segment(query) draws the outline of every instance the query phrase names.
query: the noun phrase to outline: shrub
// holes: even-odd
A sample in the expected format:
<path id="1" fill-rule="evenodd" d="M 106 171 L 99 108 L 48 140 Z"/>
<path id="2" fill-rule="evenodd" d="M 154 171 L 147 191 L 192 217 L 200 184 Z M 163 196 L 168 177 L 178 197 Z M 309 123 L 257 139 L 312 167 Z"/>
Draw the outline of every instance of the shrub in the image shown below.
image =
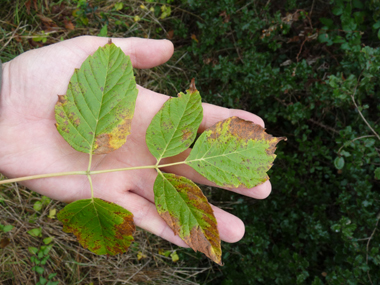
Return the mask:
<path id="1" fill-rule="evenodd" d="M 380 279 L 379 234 L 376 230 L 379 220 L 379 181 L 375 179 L 375 171 L 379 172 L 379 87 L 379 44 L 380 19 L 374 1 L 333 1 L 329 4 L 319 1 L 293 1 L 287 5 L 280 1 L 182 1 L 183 7 L 200 17 L 185 16 L 181 22 L 187 29 L 187 46 L 182 47 L 183 65 L 192 69 L 201 93 L 208 102 L 235 108 L 242 108 L 260 115 L 266 122 L 270 132 L 278 136 L 287 136 L 289 141 L 278 148 L 278 158 L 270 174 L 274 192 L 266 200 L 254 202 L 238 195 L 213 193 L 214 202 L 223 197 L 235 201 L 234 212 L 246 222 L 246 234 L 244 240 L 234 245 L 225 245 L 224 266 L 215 276 L 204 276 L 203 282 L 230 284 L 268 284 L 269 280 L 277 284 L 376 284 Z M 176 84 L 187 84 L 186 78 Z"/>

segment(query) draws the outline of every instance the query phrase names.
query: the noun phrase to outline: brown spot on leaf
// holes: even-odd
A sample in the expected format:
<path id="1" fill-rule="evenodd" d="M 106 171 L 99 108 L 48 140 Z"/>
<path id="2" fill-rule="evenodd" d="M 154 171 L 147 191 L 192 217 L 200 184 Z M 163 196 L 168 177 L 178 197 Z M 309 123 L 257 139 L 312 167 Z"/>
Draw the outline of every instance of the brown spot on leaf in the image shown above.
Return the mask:
<path id="1" fill-rule="evenodd" d="M 93 152 L 93 154 L 97 155 L 98 154 L 106 154 L 112 152 L 114 149 L 111 147 L 110 142 L 111 137 L 110 134 L 102 134 L 98 136 L 97 135 L 95 142 L 96 148 Z"/>
<path id="2" fill-rule="evenodd" d="M 222 265 L 221 258 L 221 253 L 216 252 L 215 249 L 220 249 L 220 239 L 218 234 L 217 236 L 211 231 L 207 230 L 203 231 L 200 227 L 194 227 L 190 232 L 190 236 L 184 238 L 184 240 L 193 250 L 202 252 L 208 257 L 215 262 L 220 265 Z"/>
<path id="3" fill-rule="evenodd" d="M 67 102 L 66 95 L 58 95 L 58 102 L 56 102 L 62 105 L 66 103 Z"/>
<path id="4" fill-rule="evenodd" d="M 135 231 L 135 226 L 133 220 L 133 215 L 127 215 L 123 213 L 121 213 L 115 212 L 116 215 L 122 216 L 124 215 L 123 219 L 123 223 L 120 224 L 115 226 L 115 238 L 123 240 L 126 236 L 132 236 Z"/>
<path id="5" fill-rule="evenodd" d="M 120 124 L 109 133 L 105 134 L 101 134 L 96 137 L 95 142 L 93 154 L 106 154 L 111 152 L 121 147 L 126 141 L 126 136 L 130 133 L 131 123 L 131 119 L 124 119 Z"/>
<path id="6" fill-rule="evenodd" d="M 212 139 L 217 139 L 220 135 L 223 129 L 227 129 L 230 134 L 240 140 L 248 141 L 249 140 L 264 140 L 269 143 L 269 147 L 266 151 L 268 155 L 273 155 L 276 149 L 277 143 L 282 140 L 288 140 L 284 137 L 274 137 L 271 135 L 266 133 L 263 127 L 250 121 L 245 120 L 235 116 L 227 119 L 223 121 L 217 123 L 210 128 L 209 129 L 210 133 L 209 138 Z"/>
<path id="7" fill-rule="evenodd" d="M 173 231 L 175 235 L 179 235 L 180 231 L 179 220 L 175 217 L 169 214 L 171 213 L 168 212 L 159 212 L 160 216 L 163 218 L 166 223 Z"/>
<path id="8" fill-rule="evenodd" d="M 181 141 L 184 142 L 188 140 L 193 134 L 191 130 L 187 129 L 183 129 L 182 132 L 182 137 Z"/>
<path id="9" fill-rule="evenodd" d="M 108 42 L 107 44 L 110 45 L 112 44 L 112 39 L 110 38 L 109 37 Z"/>
<path id="10" fill-rule="evenodd" d="M 74 112 L 71 112 L 68 117 L 69 117 L 70 120 L 74 125 L 79 126 L 80 122 L 80 120 L 76 115 Z"/>

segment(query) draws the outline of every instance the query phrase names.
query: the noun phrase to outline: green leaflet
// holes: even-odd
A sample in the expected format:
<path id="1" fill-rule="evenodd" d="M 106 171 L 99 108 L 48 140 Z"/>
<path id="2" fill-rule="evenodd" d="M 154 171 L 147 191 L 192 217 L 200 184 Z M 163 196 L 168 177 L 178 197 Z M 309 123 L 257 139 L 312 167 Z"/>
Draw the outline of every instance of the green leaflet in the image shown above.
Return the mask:
<path id="1" fill-rule="evenodd" d="M 123 51 L 110 42 L 103 47 L 100 47 L 95 53 L 87 58 L 83 63 L 80 69 L 76 69 L 70 81 L 66 95 L 60 95 L 55 108 L 56 125 L 59 132 L 68 143 L 75 149 L 79 151 L 91 154 L 103 154 L 108 153 L 119 148 L 126 142 L 126 138 L 130 132 L 131 122 L 134 112 L 136 98 L 138 92 L 134 78 L 132 66 L 129 57 L 125 55 Z"/>
<path id="2" fill-rule="evenodd" d="M 159 162 L 162 158 L 174 156 L 182 152 L 188 148 L 194 140 L 203 117 L 203 111 L 200 94 L 195 87 L 194 80 L 193 80 L 189 90 L 187 90 L 186 94 L 180 93 L 177 98 L 170 98 L 153 118 L 146 132 L 146 142 L 150 151 Z"/>
<path id="3" fill-rule="evenodd" d="M 215 262 L 221 265 L 221 244 L 215 218 L 211 207 L 206 198 L 199 187 L 191 181 L 186 178 L 172 174 L 162 173 L 160 170 L 154 184 L 155 203 L 159 214 L 178 236 L 195 251 L 199 251 L 203 253 Z"/>
<path id="4" fill-rule="evenodd" d="M 119 206 L 113 203 L 96 198 L 90 199 L 79 200 L 69 204 L 60 212 L 58 213 L 57 217 L 63 224 L 64 231 L 75 235 L 82 246 L 99 255 L 114 255 L 126 252 L 130 245 L 134 240 L 132 235 L 135 231 L 135 227 L 133 221 L 133 216 L 130 212 Z"/>
<path id="5" fill-rule="evenodd" d="M 198 172 L 209 180 L 222 187 L 231 187 L 235 188 L 240 187 L 250 188 L 259 185 L 269 179 L 266 173 L 271 167 L 276 156 L 274 153 L 276 144 L 286 138 L 276 138 L 266 133 L 264 128 L 251 122 L 235 117 L 231 117 L 216 124 L 202 133 L 196 142 L 188 158 L 186 159 L 186 163 L 192 167 Z"/>

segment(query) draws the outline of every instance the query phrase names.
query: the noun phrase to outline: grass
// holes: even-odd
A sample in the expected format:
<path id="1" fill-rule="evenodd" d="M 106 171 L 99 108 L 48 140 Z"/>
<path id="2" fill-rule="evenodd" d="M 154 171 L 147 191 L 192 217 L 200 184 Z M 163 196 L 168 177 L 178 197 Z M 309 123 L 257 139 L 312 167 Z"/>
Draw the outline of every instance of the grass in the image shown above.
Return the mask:
<path id="1" fill-rule="evenodd" d="M 73 235 L 64 233 L 60 222 L 52 215 L 52 211 L 62 209 L 65 204 L 54 201 L 45 202 L 41 210 L 36 210 L 36 202 L 42 202 L 45 198 L 17 184 L 0 185 L 0 224 L 15 226 L 10 232 L 0 234 L 0 284 L 37 284 L 40 275 L 33 269 L 32 254 L 28 248 L 33 247 L 40 249 L 44 244 L 43 239 L 52 236 L 53 240 L 47 263 L 43 266 L 44 270 L 43 276 L 47 278 L 49 274 L 56 273 L 52 280 L 64 284 L 195 284 L 196 276 L 210 269 L 212 265 L 204 268 L 193 268 L 186 264 L 187 250 L 182 250 L 163 240 L 140 229 L 136 231 L 135 242 L 127 253 L 113 257 L 97 256 L 80 246 Z M 162 4 L 139 1 L 124 1 L 112 0 L 96 1 L 62 0 L 58 1 L 42 0 L 1 0 L 0 21 L 0 58 L 5 62 L 28 50 L 52 44 L 81 35 L 99 35 L 107 24 L 107 37 L 127 37 L 134 36 L 150 38 L 162 38 L 171 37 L 165 21 L 174 15 L 180 17 L 186 12 L 177 7 L 171 6 L 171 12 L 163 16 Z M 188 77 L 181 65 L 182 52 L 176 52 L 169 63 L 149 70 L 136 70 L 136 80 L 138 84 L 155 91 L 170 95 L 174 95 L 183 90 L 177 90 L 173 83 L 167 80 L 168 76 Z M 32 237 L 27 231 L 37 228 L 42 228 L 42 237 Z M 179 252 L 180 260 L 174 263 L 169 255 L 175 251 Z M 167 257 L 161 253 L 166 252 Z"/>

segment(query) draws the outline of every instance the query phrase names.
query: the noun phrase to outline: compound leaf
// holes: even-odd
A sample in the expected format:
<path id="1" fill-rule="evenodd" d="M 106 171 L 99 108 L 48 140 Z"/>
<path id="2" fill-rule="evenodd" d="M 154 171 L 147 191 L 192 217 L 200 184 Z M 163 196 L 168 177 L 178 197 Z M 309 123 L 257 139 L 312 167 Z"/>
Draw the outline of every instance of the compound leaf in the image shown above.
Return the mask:
<path id="1" fill-rule="evenodd" d="M 187 149 L 195 139 L 198 129 L 203 117 L 203 109 L 201 103 L 201 98 L 199 92 L 195 89 L 194 79 L 193 79 L 189 90 L 187 90 L 186 94 L 180 93 L 177 98 L 171 98 L 165 102 L 163 106 L 154 117 L 146 132 L 146 142 L 150 151 L 159 162 L 163 158 L 176 155 Z"/>
<path id="2" fill-rule="evenodd" d="M 79 151 L 91 154 L 103 154 L 108 153 L 121 147 L 126 141 L 127 136 L 130 132 L 131 122 L 134 113 L 136 97 L 138 93 L 129 56 L 126 56 L 122 50 L 110 42 L 103 47 L 100 47 L 95 53 L 87 58 L 83 63 L 80 69 L 76 69 L 70 81 L 66 95 L 59 95 L 55 108 L 56 125 L 59 132 L 68 143 L 75 149 Z"/>
<path id="3" fill-rule="evenodd" d="M 135 230 L 135 226 L 133 222 L 133 215 L 125 209 L 113 203 L 96 198 L 92 199 L 85 199 L 76 201 L 67 205 L 63 210 L 58 213 L 57 217 L 63 224 L 63 230 L 68 233 L 72 233 L 75 235 L 82 246 L 99 255 L 114 255 L 126 252 L 130 245 L 134 240 L 132 235 Z"/>
<path id="4" fill-rule="evenodd" d="M 178 176 L 173 174 L 163 173 L 159 171 L 158 175 L 154 184 L 155 203 L 159 214 L 176 234 L 188 245 L 194 250 L 202 252 L 216 263 L 221 264 L 221 244 L 219 234 L 217 228 L 217 223 L 210 205 L 198 186 L 191 181 L 184 177 Z"/>
<path id="5" fill-rule="evenodd" d="M 237 117 L 231 117 L 216 124 L 202 133 L 196 142 L 186 161 L 186 163 L 192 167 L 198 172 L 209 180 L 222 187 L 231 187 L 235 188 L 240 187 L 250 188 L 259 185 L 269 179 L 266 173 L 271 167 L 276 156 L 274 153 L 277 143 L 285 138 L 276 138 L 266 133 L 264 128 L 249 121 L 244 120 Z"/>

